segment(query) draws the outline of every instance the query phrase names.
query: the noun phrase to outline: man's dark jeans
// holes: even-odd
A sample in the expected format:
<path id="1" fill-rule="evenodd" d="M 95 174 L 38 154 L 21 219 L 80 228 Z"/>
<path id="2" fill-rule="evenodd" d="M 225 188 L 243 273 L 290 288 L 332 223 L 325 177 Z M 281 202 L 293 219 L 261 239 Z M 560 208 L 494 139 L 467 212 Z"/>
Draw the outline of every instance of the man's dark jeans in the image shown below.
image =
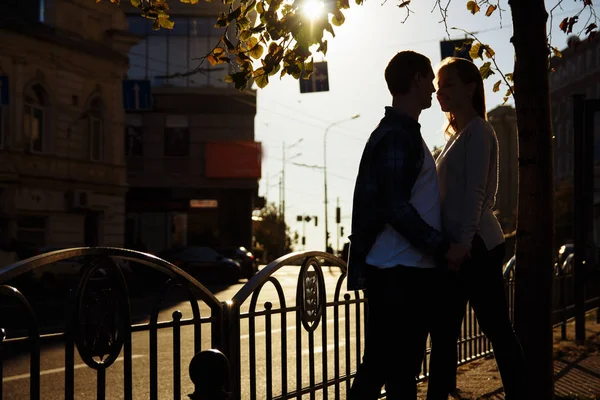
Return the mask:
<path id="1" fill-rule="evenodd" d="M 421 370 L 428 335 L 432 319 L 431 315 L 436 291 L 439 284 L 440 270 L 398 266 L 388 269 L 370 268 L 367 281 L 367 294 L 369 309 L 365 350 L 362 363 L 359 367 L 349 396 L 349 400 L 373 400 L 378 398 L 385 383 L 388 400 L 416 400 L 416 379 Z"/>
<path id="2" fill-rule="evenodd" d="M 475 312 L 480 327 L 491 343 L 502 380 L 507 400 L 516 400 L 525 399 L 526 379 L 525 361 L 521 346 L 510 321 L 502 272 L 502 267 L 505 250 L 504 243 L 488 251 L 482 239 L 476 234 L 472 246 L 471 259 L 462 266 L 459 273 L 448 272 L 446 287 L 439 292 L 446 298 L 440 302 L 441 311 L 431 333 L 432 343 L 427 400 L 447 400 L 449 392 L 455 389 L 456 383 L 457 351 L 457 342 L 468 301 Z"/>

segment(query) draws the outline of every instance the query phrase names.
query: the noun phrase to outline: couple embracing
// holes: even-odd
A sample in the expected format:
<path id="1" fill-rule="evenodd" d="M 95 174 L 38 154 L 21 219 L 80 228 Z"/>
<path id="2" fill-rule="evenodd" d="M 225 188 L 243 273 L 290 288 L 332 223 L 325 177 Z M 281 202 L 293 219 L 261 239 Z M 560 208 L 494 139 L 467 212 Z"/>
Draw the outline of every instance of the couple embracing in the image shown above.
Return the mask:
<path id="1" fill-rule="evenodd" d="M 502 273 L 502 267 L 505 250 L 503 233 L 493 211 L 498 181 L 498 144 L 494 130 L 487 121 L 483 81 L 477 67 L 470 61 L 459 58 L 445 58 L 435 74 L 428 58 L 416 52 L 402 51 L 392 58 L 385 71 L 385 78 L 393 100 L 379 124 L 369 137 L 361 159 L 354 194 L 347 281 L 349 290 L 365 290 L 369 308 L 364 355 L 351 389 L 350 400 L 376 400 L 385 384 L 388 400 L 416 400 L 416 380 L 421 370 L 428 334 L 432 343 L 427 400 L 446 400 L 456 388 L 457 342 L 467 302 L 474 308 L 481 329 L 491 342 L 502 379 L 507 400 L 525 399 L 525 364 L 522 350 L 509 318 Z M 446 136 L 448 141 L 436 161 L 422 139 L 419 121 L 420 112 L 431 106 L 433 92 L 447 117 Z"/>

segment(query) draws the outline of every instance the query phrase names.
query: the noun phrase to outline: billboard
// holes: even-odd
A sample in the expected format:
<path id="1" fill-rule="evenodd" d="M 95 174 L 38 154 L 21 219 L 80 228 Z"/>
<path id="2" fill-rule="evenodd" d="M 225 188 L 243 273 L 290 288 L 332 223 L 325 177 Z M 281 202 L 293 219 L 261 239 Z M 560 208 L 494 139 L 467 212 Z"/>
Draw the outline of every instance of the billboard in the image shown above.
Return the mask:
<path id="1" fill-rule="evenodd" d="M 206 163 L 205 176 L 208 178 L 227 178 L 250 179 L 259 179 L 261 175 L 262 151 L 260 142 L 248 141 L 212 141 L 205 144 L 205 157 Z"/>

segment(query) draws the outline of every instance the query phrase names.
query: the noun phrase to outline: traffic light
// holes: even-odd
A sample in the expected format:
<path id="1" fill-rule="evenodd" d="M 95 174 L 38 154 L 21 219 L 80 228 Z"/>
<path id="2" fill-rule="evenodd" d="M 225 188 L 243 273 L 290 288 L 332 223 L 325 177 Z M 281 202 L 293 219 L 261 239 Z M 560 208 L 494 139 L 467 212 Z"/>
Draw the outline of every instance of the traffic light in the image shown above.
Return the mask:
<path id="1" fill-rule="evenodd" d="M 343 236 L 344 234 L 344 227 L 342 226 L 340 226 L 340 236 L 344 237 Z"/>
<path id="2" fill-rule="evenodd" d="M 302 245 L 304 246 L 306 244 L 306 240 L 305 236 L 302 236 Z"/>
<path id="3" fill-rule="evenodd" d="M 340 207 L 336 207 L 336 222 L 338 225 L 341 221 L 341 209 Z"/>
<path id="4" fill-rule="evenodd" d="M 303 218 L 303 217 L 302 215 L 298 215 L 297 218 L 297 222 L 302 222 Z"/>
<path id="5" fill-rule="evenodd" d="M 315 227 L 318 226 L 318 218 L 316 215 L 314 218 L 315 223 Z"/>

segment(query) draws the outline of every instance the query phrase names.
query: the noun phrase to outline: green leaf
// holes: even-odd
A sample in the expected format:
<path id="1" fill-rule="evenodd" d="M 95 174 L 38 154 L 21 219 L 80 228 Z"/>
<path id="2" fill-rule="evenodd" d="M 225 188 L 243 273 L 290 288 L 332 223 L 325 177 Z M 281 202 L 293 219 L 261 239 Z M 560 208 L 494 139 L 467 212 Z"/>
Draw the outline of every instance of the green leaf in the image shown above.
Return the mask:
<path id="1" fill-rule="evenodd" d="M 480 9 L 479 5 L 474 1 L 472 0 L 467 2 L 467 8 L 473 15 L 480 11 Z"/>
<path id="2" fill-rule="evenodd" d="M 262 2 L 257 3 L 256 8 L 256 9 L 259 14 L 263 14 L 265 11 L 264 6 L 264 2 L 260 1 Z"/>
<path id="3" fill-rule="evenodd" d="M 252 32 L 248 30 L 242 30 L 239 35 L 239 39 L 243 41 L 246 41 L 252 37 Z"/>
<path id="4" fill-rule="evenodd" d="M 253 75 L 255 82 L 259 88 L 263 88 L 267 86 L 268 84 L 268 75 L 263 68 L 258 68 L 260 69 L 255 70 L 253 74 Z"/>
<path id="5" fill-rule="evenodd" d="M 490 75 L 494 74 L 494 72 L 491 68 L 491 63 L 489 62 L 485 62 L 480 68 L 480 73 L 483 79 L 487 79 Z"/>
<path id="6" fill-rule="evenodd" d="M 493 92 L 498 92 L 500 90 L 500 86 L 502 82 L 503 81 L 499 80 L 494 84 L 493 88 Z"/>
<path id="7" fill-rule="evenodd" d="M 336 26 L 340 26 L 345 22 L 345 18 L 343 14 L 340 10 L 335 10 L 332 17 L 331 23 Z"/>
<path id="8" fill-rule="evenodd" d="M 470 50 L 469 53 L 470 57 L 474 60 L 481 57 L 481 43 L 479 42 L 477 42 L 472 45 Z"/>
<path id="9" fill-rule="evenodd" d="M 262 45 L 260 44 L 256 44 L 251 50 L 250 48 L 249 54 L 252 58 L 256 59 L 260 59 L 264 51 L 264 49 Z"/>

